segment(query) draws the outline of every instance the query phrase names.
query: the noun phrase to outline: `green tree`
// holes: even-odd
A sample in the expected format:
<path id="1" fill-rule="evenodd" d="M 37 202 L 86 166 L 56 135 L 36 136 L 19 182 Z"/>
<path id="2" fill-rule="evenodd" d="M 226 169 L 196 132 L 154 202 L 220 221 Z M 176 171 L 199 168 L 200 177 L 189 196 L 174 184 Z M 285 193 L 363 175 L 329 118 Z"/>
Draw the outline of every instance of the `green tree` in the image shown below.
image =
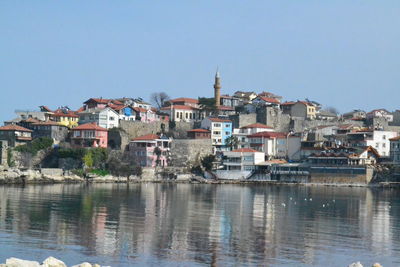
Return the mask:
<path id="1" fill-rule="evenodd" d="M 237 147 L 239 143 L 239 139 L 235 136 L 231 136 L 233 135 L 229 136 L 229 137 L 225 139 L 225 145 L 229 147 L 231 151 L 235 148 L 237 148 Z"/>
<path id="2" fill-rule="evenodd" d="M 82 159 L 86 167 L 91 168 L 93 167 L 93 161 L 94 163 L 93 159 L 92 154 L 89 150 L 84 156 L 83 159 Z"/>
<path id="3" fill-rule="evenodd" d="M 215 155 L 209 154 L 211 155 L 208 155 L 202 158 L 201 162 L 203 167 L 204 167 L 205 170 L 210 171 L 211 171 L 213 166 L 213 162 L 215 161 Z"/>
<path id="4" fill-rule="evenodd" d="M 207 115 L 212 115 L 217 113 L 217 109 L 215 101 L 215 98 L 198 97 L 199 103 L 199 105 L 202 111 L 206 112 Z"/>

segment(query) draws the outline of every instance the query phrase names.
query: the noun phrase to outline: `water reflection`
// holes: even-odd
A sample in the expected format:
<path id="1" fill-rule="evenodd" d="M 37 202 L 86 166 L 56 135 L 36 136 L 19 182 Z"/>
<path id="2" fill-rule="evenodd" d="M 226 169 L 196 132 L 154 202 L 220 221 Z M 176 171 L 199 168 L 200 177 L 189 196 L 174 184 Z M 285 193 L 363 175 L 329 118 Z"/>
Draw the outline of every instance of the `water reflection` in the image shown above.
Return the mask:
<path id="1" fill-rule="evenodd" d="M 158 184 L 110 185 L 80 185 L 57 185 L 14 187 L 0 187 L 0 256 L 2 261 L 11 256 L 41 260 L 50 255 L 58 256 L 70 264 L 88 260 L 114 266 L 153 265 L 211 265 L 215 266 L 238 265 L 290 266 L 346 266 L 351 262 L 361 260 L 367 265 L 377 261 L 390 266 L 400 264 L 400 213 L 399 191 L 359 188 L 314 187 L 248 185 L 216 185 Z"/>

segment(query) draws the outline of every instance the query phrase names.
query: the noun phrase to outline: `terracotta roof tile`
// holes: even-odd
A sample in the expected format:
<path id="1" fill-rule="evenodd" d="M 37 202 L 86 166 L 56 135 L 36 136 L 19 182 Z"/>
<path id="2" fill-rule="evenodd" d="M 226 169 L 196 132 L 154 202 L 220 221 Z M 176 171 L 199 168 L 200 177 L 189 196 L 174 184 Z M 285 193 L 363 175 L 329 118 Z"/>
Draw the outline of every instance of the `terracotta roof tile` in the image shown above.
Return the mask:
<path id="1" fill-rule="evenodd" d="M 225 119 L 219 118 L 209 117 L 208 119 L 213 122 L 230 122 L 228 123 L 232 122 L 228 119 Z"/>
<path id="2" fill-rule="evenodd" d="M 0 131 L 19 131 L 28 132 L 32 132 L 32 130 L 22 127 L 18 125 L 12 124 L 11 124 L 4 126 L 0 127 Z"/>
<path id="3" fill-rule="evenodd" d="M 94 122 L 92 123 L 88 123 L 77 126 L 71 130 L 74 130 L 72 131 L 79 130 L 92 130 L 103 131 L 107 131 L 107 129 L 102 127 L 98 126 L 96 122 L 95 124 Z"/>
<path id="4" fill-rule="evenodd" d="M 239 149 L 234 150 L 231 152 L 261 152 L 250 148 L 241 148 Z"/>
<path id="5" fill-rule="evenodd" d="M 258 96 L 260 99 L 266 102 L 270 103 L 279 104 L 280 102 L 279 100 L 274 98 L 262 96 Z"/>
<path id="6" fill-rule="evenodd" d="M 193 129 L 191 130 L 186 131 L 189 132 L 197 132 L 210 133 L 210 131 L 206 129 Z"/>
<path id="7" fill-rule="evenodd" d="M 169 110 L 173 109 L 178 110 L 198 110 L 200 109 L 195 107 L 183 105 L 172 105 L 174 106 L 170 106 L 161 108 L 161 110 Z"/>
<path id="8" fill-rule="evenodd" d="M 248 138 L 260 137 L 269 138 L 285 138 L 287 137 L 287 133 L 279 132 L 260 132 L 248 136 Z"/>
<path id="9" fill-rule="evenodd" d="M 197 104 L 198 103 L 198 99 L 189 98 L 181 97 L 182 98 L 178 98 L 167 101 L 171 103 L 180 102 L 185 102 Z"/>
<path id="10" fill-rule="evenodd" d="M 131 140 L 136 141 L 150 141 L 155 140 L 161 138 L 158 135 L 154 134 L 148 134 L 146 135 L 140 136 L 133 139 Z"/>

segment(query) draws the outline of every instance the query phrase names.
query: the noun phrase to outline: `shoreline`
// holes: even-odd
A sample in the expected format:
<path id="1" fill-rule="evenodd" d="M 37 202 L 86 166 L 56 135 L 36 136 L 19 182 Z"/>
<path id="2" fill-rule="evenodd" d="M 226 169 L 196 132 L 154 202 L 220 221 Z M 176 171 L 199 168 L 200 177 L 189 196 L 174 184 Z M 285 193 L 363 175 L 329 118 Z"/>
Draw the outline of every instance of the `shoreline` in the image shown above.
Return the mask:
<path id="1" fill-rule="evenodd" d="M 231 184 L 243 185 L 250 184 L 273 185 L 300 186 L 307 186 L 312 187 L 316 186 L 335 187 L 357 187 L 380 188 L 400 188 L 400 182 L 385 182 L 365 184 L 359 183 L 324 183 L 290 182 L 286 182 L 266 180 L 225 180 L 221 179 L 217 180 L 211 179 L 206 179 L 202 177 L 189 174 L 178 175 L 178 179 L 166 179 L 155 176 L 150 178 L 149 176 L 145 177 L 132 176 L 128 177 L 119 177 L 110 175 L 102 176 L 98 176 L 92 175 L 86 178 L 84 178 L 74 174 L 54 171 L 51 173 L 48 169 L 34 170 L 9 169 L 0 171 L 0 185 L 24 185 L 28 184 L 37 185 L 59 184 L 60 183 L 67 184 L 86 183 L 90 184 L 107 183 L 123 183 L 127 184 L 144 183 L 155 183 L 178 184 L 216 184 L 214 185 Z"/>

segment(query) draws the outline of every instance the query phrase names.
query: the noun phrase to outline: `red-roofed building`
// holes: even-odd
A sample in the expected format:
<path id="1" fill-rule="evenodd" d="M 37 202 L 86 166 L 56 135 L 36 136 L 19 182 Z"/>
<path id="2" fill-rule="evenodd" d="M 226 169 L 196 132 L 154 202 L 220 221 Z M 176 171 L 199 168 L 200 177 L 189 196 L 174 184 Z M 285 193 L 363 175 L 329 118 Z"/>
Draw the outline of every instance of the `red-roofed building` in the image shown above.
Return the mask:
<path id="1" fill-rule="evenodd" d="M 169 100 L 167 104 L 169 103 L 171 105 L 176 105 L 191 106 L 197 108 L 199 108 L 199 103 L 198 99 L 189 98 L 181 97 L 182 98 L 178 98 Z"/>
<path id="2" fill-rule="evenodd" d="M 210 139 L 211 137 L 211 132 L 209 130 L 205 129 L 194 129 L 187 131 L 187 134 L 188 138 L 193 139 Z"/>
<path id="3" fill-rule="evenodd" d="M 14 147 L 20 145 L 26 144 L 32 140 L 32 130 L 14 124 L 10 124 L 5 126 L 0 127 L 0 140 L 3 140 L 8 142 L 8 146 L 10 147 Z"/>
<path id="4" fill-rule="evenodd" d="M 68 127 L 60 124 L 58 122 L 52 121 L 41 122 L 37 121 L 39 122 L 33 123 L 31 125 L 31 129 L 33 129 L 32 137 L 34 138 L 47 137 L 53 139 L 54 144 L 59 144 L 60 142 L 65 140 L 68 135 Z"/>
<path id="5" fill-rule="evenodd" d="M 169 158 L 170 145 L 172 140 L 165 136 L 160 136 L 153 134 L 147 134 L 149 135 L 140 136 L 132 140 L 129 144 L 129 149 L 131 156 L 137 164 L 144 167 L 168 166 Z"/>
<path id="6" fill-rule="evenodd" d="M 71 142 L 72 147 L 80 148 L 97 147 L 107 148 L 108 136 L 108 132 L 106 128 L 100 127 L 97 123 L 91 122 L 93 123 L 86 123 L 78 126 L 72 129 L 72 133 Z"/>
<path id="7" fill-rule="evenodd" d="M 173 105 L 161 108 L 160 111 L 169 115 L 170 120 L 179 122 L 180 121 L 189 122 L 200 121 L 203 116 L 199 108 L 198 108 L 193 105 L 181 105 L 175 104 L 177 105 Z"/>

